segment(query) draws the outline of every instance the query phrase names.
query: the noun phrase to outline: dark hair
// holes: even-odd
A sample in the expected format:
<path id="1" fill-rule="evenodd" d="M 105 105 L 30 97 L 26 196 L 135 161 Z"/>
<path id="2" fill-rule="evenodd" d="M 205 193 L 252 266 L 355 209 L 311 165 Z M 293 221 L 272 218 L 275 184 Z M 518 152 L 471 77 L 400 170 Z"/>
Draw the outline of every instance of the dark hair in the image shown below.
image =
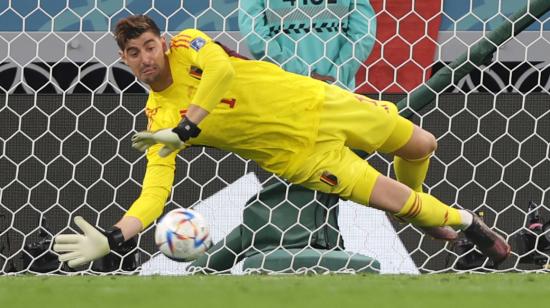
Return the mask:
<path id="1" fill-rule="evenodd" d="M 138 37 L 142 34 L 149 31 L 160 37 L 160 30 L 154 21 L 149 17 L 145 15 L 132 15 L 118 21 L 115 27 L 114 33 L 115 39 L 120 49 L 120 50 L 124 50 L 127 42 Z"/>

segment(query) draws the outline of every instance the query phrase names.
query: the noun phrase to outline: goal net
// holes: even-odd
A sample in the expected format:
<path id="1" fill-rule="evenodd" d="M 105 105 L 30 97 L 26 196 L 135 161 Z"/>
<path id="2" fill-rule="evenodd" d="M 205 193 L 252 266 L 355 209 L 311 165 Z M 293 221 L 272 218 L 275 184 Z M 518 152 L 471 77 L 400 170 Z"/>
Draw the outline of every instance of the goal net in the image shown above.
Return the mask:
<path id="1" fill-rule="evenodd" d="M 41 273 L 67 274 L 74 271 L 59 263 L 50 249 L 52 236 L 79 231 L 72 221 L 77 214 L 104 230 L 113 225 L 139 195 L 146 162 L 144 155 L 132 149 L 130 139 L 134 132 L 146 129 L 144 109 L 148 91 L 121 61 L 111 32 L 118 19 L 133 14 L 147 14 L 154 19 L 168 39 L 186 28 L 197 28 L 246 57 L 258 57 L 250 42 L 263 40 L 266 49 L 282 37 L 295 43 L 288 57 L 279 64 L 286 68 L 305 66 L 307 75 L 323 65 L 334 67 L 335 83 L 350 88 L 350 77 L 344 68 L 353 67 L 353 91 L 378 99 L 405 102 L 412 121 L 436 135 L 438 145 L 423 189 L 454 207 L 481 212 L 487 224 L 506 237 L 513 246 L 512 256 L 497 270 L 508 271 L 543 271 L 549 267 L 550 247 L 550 69 L 550 22 L 546 13 L 523 31 L 498 46 L 494 55 L 463 78 L 454 80 L 441 90 L 434 90 L 435 99 L 420 109 L 411 108 L 407 97 L 439 71 L 450 67 L 451 63 L 532 1 L 412 1 L 273 0 L 245 2 L 265 2 L 265 9 L 240 13 L 257 24 L 266 20 L 274 24 L 270 38 L 265 33 L 245 32 L 239 22 L 240 5 L 237 0 L 211 1 L 42 1 L 0 1 L 0 274 Z M 496 270 L 465 240 L 449 243 L 435 241 L 412 226 L 398 223 L 377 210 L 296 188 L 237 155 L 206 148 L 191 148 L 178 155 L 175 183 L 165 211 L 178 207 L 193 207 L 205 215 L 217 244 L 201 264 L 177 263 L 161 255 L 154 244 L 154 223 L 138 236 L 136 248 L 114 259 L 80 269 L 86 273 L 186 274 L 200 272 L 351 272 L 422 273 Z M 336 34 L 352 31 L 357 22 L 367 29 L 363 34 L 343 38 L 340 53 L 349 55 L 348 59 L 331 59 Z M 394 177 L 391 156 L 374 154 L 365 158 L 382 173 Z M 281 62 L 267 51 L 262 59 Z M 315 40 L 318 47 L 300 46 Z M 358 5 L 372 5 L 372 13 Z M 291 20 L 307 20 L 301 26 Z"/>

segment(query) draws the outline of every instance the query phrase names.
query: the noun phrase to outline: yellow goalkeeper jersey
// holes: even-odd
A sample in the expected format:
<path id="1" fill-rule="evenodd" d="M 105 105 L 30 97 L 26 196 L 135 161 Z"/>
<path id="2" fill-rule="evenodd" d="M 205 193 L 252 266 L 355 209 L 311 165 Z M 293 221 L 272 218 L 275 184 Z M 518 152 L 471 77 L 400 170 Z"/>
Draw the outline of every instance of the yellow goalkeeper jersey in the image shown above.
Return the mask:
<path id="1" fill-rule="evenodd" d="M 181 120 L 190 104 L 195 104 L 211 112 L 199 125 L 202 134 L 189 140 L 189 145 L 200 145 L 218 148 L 255 161 L 266 170 L 285 177 L 294 173 L 293 168 L 306 158 L 315 141 L 325 88 L 325 83 L 307 77 L 287 72 L 275 65 L 267 62 L 243 59 L 231 56 L 219 45 L 201 31 L 188 28 L 172 38 L 168 56 L 173 82 L 167 89 L 159 92 L 150 91 L 146 107 L 146 113 L 149 120 L 148 131 L 175 127 Z M 148 162 L 141 195 L 126 214 L 140 219 L 145 227 L 161 214 L 173 182 L 176 153 L 164 158 L 157 155 L 160 145 L 156 145 L 147 151 Z"/>

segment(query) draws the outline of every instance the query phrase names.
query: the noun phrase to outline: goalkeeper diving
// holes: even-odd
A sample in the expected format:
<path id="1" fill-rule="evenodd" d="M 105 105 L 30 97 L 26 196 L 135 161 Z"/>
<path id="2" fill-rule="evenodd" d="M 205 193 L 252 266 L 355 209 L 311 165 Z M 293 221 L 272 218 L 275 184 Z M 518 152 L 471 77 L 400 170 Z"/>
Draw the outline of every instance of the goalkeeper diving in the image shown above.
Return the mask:
<path id="1" fill-rule="evenodd" d="M 107 254 L 138 234 L 161 215 L 173 184 L 177 152 L 191 146 L 214 147 L 257 162 L 262 168 L 294 183 L 314 190 L 338 195 L 344 199 L 385 211 L 420 228 L 433 237 L 446 240 L 455 240 L 459 229 L 475 244 L 480 251 L 498 266 L 510 253 L 510 245 L 472 212 L 450 207 L 433 196 L 422 191 L 430 159 L 437 146 L 436 137 L 398 114 L 396 106 L 390 102 L 373 100 L 311 78 L 287 72 L 272 63 L 245 59 L 216 42 L 199 30 L 187 29 L 172 38 L 169 46 L 152 19 L 141 14 L 123 18 L 117 23 L 114 34 L 122 59 L 138 79 L 151 87 L 145 111 L 148 118 L 148 129 L 132 136 L 132 146 L 139 151 L 147 151 L 147 165 L 140 196 L 118 222 L 104 233 L 78 216 L 74 220 L 84 234 L 64 234 L 56 236 L 53 249 L 60 254 L 58 259 L 72 267 L 84 265 Z M 384 176 L 351 150 L 356 149 L 371 153 L 377 151 L 394 155 L 394 167 L 397 180 Z"/>

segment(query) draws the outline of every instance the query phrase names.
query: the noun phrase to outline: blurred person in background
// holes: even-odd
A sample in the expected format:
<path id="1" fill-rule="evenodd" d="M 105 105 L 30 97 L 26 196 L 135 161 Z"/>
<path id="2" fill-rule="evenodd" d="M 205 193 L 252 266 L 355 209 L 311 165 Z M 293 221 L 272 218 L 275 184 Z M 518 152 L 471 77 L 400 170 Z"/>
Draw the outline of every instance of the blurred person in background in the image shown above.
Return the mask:
<path id="1" fill-rule="evenodd" d="M 355 76 L 360 66 L 368 57 L 371 52 L 375 42 L 376 28 L 376 17 L 369 0 L 248 0 L 240 2 L 239 21 L 240 31 L 246 39 L 251 54 L 257 59 L 265 60 L 279 65 L 285 70 L 335 84 L 351 91 L 355 91 Z"/>

